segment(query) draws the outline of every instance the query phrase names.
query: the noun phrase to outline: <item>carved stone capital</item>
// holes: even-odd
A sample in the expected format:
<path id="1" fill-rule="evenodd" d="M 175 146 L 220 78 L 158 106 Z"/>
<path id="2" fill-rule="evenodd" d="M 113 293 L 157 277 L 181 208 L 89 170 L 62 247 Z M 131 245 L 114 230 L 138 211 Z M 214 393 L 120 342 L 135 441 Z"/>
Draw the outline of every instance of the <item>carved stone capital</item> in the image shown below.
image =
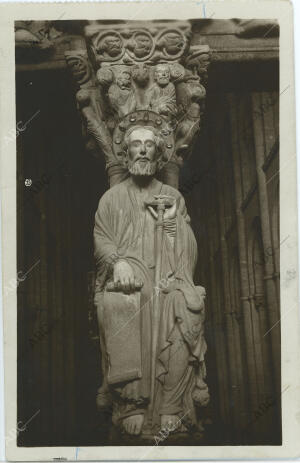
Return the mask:
<path id="1" fill-rule="evenodd" d="M 66 58 L 78 86 L 76 99 L 83 118 L 84 130 L 88 140 L 88 146 L 97 156 L 101 151 L 105 157 L 111 185 L 120 181 L 127 175 L 120 152 L 116 156 L 114 132 L 124 119 L 128 120 L 138 114 L 153 122 L 155 128 L 158 120 L 172 138 L 171 148 L 167 148 L 169 165 L 165 166 L 161 174 L 165 183 L 178 187 L 179 167 L 190 152 L 196 135 L 199 131 L 206 93 L 207 73 L 209 63 L 210 53 L 208 45 L 190 46 L 191 26 L 189 22 L 153 22 L 150 26 L 141 22 L 133 22 L 110 25 L 94 23 L 85 27 L 87 50 L 79 50 L 66 53 Z"/>

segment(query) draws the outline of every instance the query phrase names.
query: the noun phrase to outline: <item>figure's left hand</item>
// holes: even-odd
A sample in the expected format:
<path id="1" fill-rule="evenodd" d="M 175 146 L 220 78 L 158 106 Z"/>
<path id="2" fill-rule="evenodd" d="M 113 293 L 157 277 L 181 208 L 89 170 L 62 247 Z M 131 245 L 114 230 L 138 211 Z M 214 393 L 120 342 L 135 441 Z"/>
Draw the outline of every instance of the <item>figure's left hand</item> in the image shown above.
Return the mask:
<path id="1" fill-rule="evenodd" d="M 171 202 L 173 203 L 172 206 L 166 208 L 163 219 L 166 220 L 174 219 L 176 217 L 177 207 L 177 202 L 175 198 L 171 196 L 167 195 L 154 195 L 155 200 L 156 199 L 167 199 Z M 153 216 L 157 219 L 158 216 L 157 213 L 152 206 L 149 206 L 149 209 Z"/>

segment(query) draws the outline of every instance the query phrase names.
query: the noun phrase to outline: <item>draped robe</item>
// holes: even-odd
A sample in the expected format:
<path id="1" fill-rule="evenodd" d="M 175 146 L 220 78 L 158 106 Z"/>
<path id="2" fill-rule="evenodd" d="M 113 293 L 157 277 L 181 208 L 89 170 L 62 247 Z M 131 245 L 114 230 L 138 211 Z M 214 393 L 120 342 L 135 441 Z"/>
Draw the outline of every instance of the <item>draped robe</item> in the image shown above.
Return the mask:
<path id="1" fill-rule="evenodd" d="M 145 424 L 158 425 L 162 414 L 177 415 L 183 419 L 184 426 L 197 425 L 195 405 L 206 405 L 209 397 L 207 387 L 204 381 L 205 375 L 204 355 L 206 348 L 203 332 L 205 291 L 203 287 L 195 286 L 193 282 L 193 274 L 197 259 L 197 247 L 195 238 L 191 228 L 183 197 L 177 190 L 153 178 L 147 189 L 148 200 L 159 194 L 172 196 L 177 200 L 176 225 L 176 233 L 173 241 L 164 229 L 162 244 L 161 280 L 155 289 L 154 274 L 155 270 L 156 220 L 145 205 L 145 197 L 130 178 L 113 187 L 102 196 L 95 216 L 94 245 L 97 270 L 95 297 L 97 307 L 101 341 L 102 357 L 104 362 L 110 363 L 109 353 L 106 346 L 106 338 L 108 334 L 105 312 L 115 310 L 126 310 L 115 294 L 106 291 L 107 284 L 113 277 L 113 256 L 119 256 L 130 264 L 136 278 L 143 282 L 141 292 L 139 309 L 134 315 L 138 320 L 140 339 L 134 333 L 125 341 L 129 343 L 128 352 L 137 352 L 141 360 L 141 372 L 135 377 L 122 376 L 121 370 L 117 383 L 111 384 L 107 383 L 108 367 L 104 367 L 104 388 L 112 394 L 118 405 L 114 409 L 115 422 L 133 414 L 145 414 Z M 155 390 L 154 413 L 152 421 L 147 416 L 150 396 L 151 372 L 151 354 L 153 306 L 155 297 L 159 297 L 159 330 L 155 370 Z M 127 349 L 120 349 L 119 355 L 125 366 L 127 359 Z"/>

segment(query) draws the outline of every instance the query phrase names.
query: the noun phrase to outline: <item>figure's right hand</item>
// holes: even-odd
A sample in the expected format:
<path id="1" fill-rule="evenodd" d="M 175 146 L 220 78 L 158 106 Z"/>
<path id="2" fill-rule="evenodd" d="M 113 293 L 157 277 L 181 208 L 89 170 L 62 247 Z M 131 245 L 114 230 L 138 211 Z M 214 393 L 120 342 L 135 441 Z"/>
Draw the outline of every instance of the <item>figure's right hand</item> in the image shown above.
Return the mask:
<path id="1" fill-rule="evenodd" d="M 134 273 L 130 264 L 124 260 L 118 260 L 114 265 L 114 275 L 113 273 L 114 282 L 115 286 L 119 285 L 119 287 L 122 291 L 127 292 L 135 291 L 136 285 Z"/>

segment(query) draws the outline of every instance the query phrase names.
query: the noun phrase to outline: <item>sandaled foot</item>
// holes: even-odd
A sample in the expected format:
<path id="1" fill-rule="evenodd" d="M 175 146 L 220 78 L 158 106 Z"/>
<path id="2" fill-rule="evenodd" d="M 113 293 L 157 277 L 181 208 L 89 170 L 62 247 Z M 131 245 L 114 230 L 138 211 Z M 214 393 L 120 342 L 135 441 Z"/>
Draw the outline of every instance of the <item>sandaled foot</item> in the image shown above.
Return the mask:
<path id="1" fill-rule="evenodd" d="M 145 415 L 142 414 L 138 415 L 133 415 L 123 419 L 123 426 L 126 432 L 129 434 L 135 435 L 139 435 L 141 432 L 144 420 L 144 416 Z"/>
<path id="2" fill-rule="evenodd" d="M 181 423 L 180 418 L 176 415 L 162 415 L 161 418 L 161 429 L 166 431 L 169 432 L 173 432 L 181 426 Z"/>

